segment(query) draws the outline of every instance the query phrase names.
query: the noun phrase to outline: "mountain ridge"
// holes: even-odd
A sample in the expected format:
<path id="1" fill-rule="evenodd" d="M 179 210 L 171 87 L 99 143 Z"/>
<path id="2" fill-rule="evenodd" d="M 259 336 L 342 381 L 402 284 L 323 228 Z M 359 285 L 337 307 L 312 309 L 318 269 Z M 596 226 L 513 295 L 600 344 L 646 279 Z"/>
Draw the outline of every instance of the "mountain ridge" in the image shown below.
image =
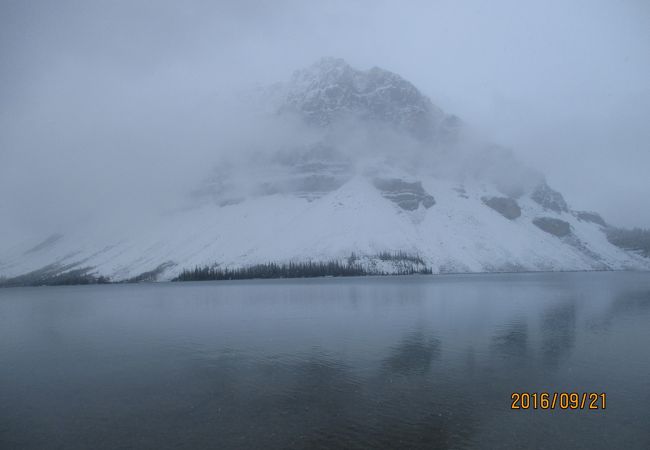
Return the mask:
<path id="1" fill-rule="evenodd" d="M 464 133 L 467 126 L 459 119 L 442 111 L 406 79 L 382 69 L 357 70 L 339 58 L 324 58 L 308 68 L 296 71 L 289 81 L 276 89 L 274 115 L 281 120 L 288 116 L 299 116 L 310 137 L 297 143 L 261 139 L 264 151 L 228 164 L 222 163 L 187 196 L 187 204 L 161 216 L 148 227 L 108 231 L 101 222 L 73 232 L 54 232 L 7 246 L 0 254 L 0 275 L 7 285 L 16 280 L 39 283 L 54 280 L 86 279 L 94 282 L 171 280 L 196 267 L 215 268 L 217 274 L 252 266 L 329 263 L 338 270 L 355 254 L 355 264 L 365 273 L 403 273 L 406 266 L 399 258 L 381 258 L 385 254 L 405 255 L 423 262 L 413 270 L 435 273 L 570 270 L 650 270 L 650 260 L 638 252 L 611 243 L 611 229 L 597 213 L 572 210 L 561 194 L 549 187 L 542 174 L 521 164 L 510 152 L 495 145 L 468 139 Z M 628 241 L 617 235 L 614 243 Z"/>
<path id="2" fill-rule="evenodd" d="M 322 126 L 329 125 L 338 120 L 347 119 L 346 114 L 367 121 L 374 121 L 394 126 L 425 142 L 432 141 L 437 134 L 448 133 L 460 125 L 460 120 L 455 116 L 447 115 L 436 106 L 411 83 L 395 73 L 376 67 L 364 71 L 355 69 L 341 58 L 323 58 L 307 68 L 295 71 L 290 81 L 285 87 L 284 100 L 278 112 L 295 111 L 302 115 L 307 122 Z"/>

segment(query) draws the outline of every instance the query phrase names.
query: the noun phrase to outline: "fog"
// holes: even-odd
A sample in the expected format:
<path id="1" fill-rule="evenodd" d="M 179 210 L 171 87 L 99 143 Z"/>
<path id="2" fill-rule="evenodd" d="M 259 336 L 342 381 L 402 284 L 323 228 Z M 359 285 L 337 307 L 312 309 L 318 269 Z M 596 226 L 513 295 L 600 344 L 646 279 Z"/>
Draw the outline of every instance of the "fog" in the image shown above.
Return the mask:
<path id="1" fill-rule="evenodd" d="M 295 124 L 280 125 L 241 106 L 237 99 L 255 87 L 287 80 L 293 72 L 325 56 L 340 56 L 357 68 L 383 67 L 411 81 L 440 108 L 459 117 L 492 142 L 508 147 L 526 164 L 544 173 L 552 186 L 561 191 L 574 208 L 598 211 L 614 225 L 650 227 L 648 168 L 650 164 L 650 4 L 644 1 L 424 2 L 333 1 L 329 2 L 171 1 L 60 2 L 4 0 L 0 6 L 0 231 L 6 237 L 17 230 L 56 231 L 81 224 L 89 216 L 100 214 L 124 220 L 176 205 L 220 158 L 303 136 Z"/>

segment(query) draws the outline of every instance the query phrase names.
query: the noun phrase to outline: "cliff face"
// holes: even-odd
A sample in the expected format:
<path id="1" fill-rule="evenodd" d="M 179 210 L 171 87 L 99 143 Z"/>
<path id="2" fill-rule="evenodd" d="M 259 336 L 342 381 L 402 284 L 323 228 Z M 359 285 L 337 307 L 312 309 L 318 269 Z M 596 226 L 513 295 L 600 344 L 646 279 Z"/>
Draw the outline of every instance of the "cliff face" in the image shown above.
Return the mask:
<path id="1" fill-rule="evenodd" d="M 377 67 L 364 71 L 354 69 L 343 60 L 334 58 L 325 58 L 308 68 L 296 71 L 287 86 L 284 101 L 280 108 L 282 112 L 295 111 L 304 117 L 307 122 L 320 126 L 325 126 L 351 117 L 382 126 L 389 126 L 405 132 L 422 141 L 431 141 L 442 138 L 461 125 L 459 119 L 453 116 L 447 116 L 414 86 L 400 76 Z"/>

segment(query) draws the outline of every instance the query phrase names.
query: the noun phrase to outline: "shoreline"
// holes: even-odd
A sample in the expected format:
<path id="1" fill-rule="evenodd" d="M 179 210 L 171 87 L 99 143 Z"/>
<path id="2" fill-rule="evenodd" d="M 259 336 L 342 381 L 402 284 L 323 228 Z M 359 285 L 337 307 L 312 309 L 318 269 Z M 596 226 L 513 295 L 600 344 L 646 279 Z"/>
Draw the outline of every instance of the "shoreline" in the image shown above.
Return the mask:
<path id="1" fill-rule="evenodd" d="M 333 275 L 299 276 L 258 277 L 242 278 L 207 279 L 193 280 L 180 280 L 176 279 L 164 280 L 130 281 L 126 280 L 94 282 L 62 283 L 7 284 L 0 281 L 0 288 L 8 289 L 16 288 L 83 286 L 116 285 L 123 285 L 154 284 L 158 285 L 173 284 L 216 282 L 261 281 L 296 280 L 341 279 L 383 278 L 402 277 L 425 278 L 431 277 L 500 275 L 533 274 L 591 273 L 646 273 L 650 274 L 650 270 L 634 269 L 570 269 L 566 270 L 489 271 L 477 272 L 450 272 L 428 273 L 371 273 L 358 275 Z"/>

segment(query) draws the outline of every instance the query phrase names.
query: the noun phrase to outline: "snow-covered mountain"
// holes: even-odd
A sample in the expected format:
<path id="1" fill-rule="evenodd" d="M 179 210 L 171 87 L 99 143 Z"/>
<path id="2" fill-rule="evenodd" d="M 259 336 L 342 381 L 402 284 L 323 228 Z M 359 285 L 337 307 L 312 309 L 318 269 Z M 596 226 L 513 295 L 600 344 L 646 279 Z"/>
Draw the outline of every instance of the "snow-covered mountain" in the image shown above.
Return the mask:
<path id="1" fill-rule="evenodd" d="M 317 125 L 328 125 L 347 116 L 353 116 L 366 122 L 382 126 L 390 126 L 404 131 L 421 140 L 432 141 L 443 136 L 456 126 L 457 118 L 445 114 L 426 97 L 420 93 L 416 87 L 396 74 L 375 67 L 367 71 L 356 70 L 341 59 L 325 58 L 308 68 L 295 72 L 283 95 L 280 111 L 296 111 L 310 123 Z"/>
<path id="2" fill-rule="evenodd" d="M 99 223 L 74 231 L 52 233 L 8 244 L 0 250 L 0 275 L 6 279 L 43 280 L 65 273 L 100 276 L 113 280 L 142 279 L 171 280 L 184 269 L 200 266 L 235 268 L 266 262 L 347 261 L 352 257 L 371 272 L 392 272 L 400 268 L 399 258 L 383 258 L 381 254 L 417 255 L 419 263 L 436 273 L 457 272 L 551 270 L 650 269 L 650 259 L 610 244 L 605 233 L 607 225 L 597 214 L 572 210 L 561 195 L 549 187 L 541 174 L 520 164 L 508 151 L 476 140 L 457 117 L 444 113 L 414 86 L 396 74 L 380 69 L 356 70 L 340 59 L 327 58 L 304 70 L 297 71 L 289 82 L 276 85 L 262 96 L 277 120 L 296 118 L 309 133 L 301 143 L 269 141 L 268 149 L 217 165 L 188 196 L 186 204 L 165 213 L 145 226 L 110 229 Z"/>

